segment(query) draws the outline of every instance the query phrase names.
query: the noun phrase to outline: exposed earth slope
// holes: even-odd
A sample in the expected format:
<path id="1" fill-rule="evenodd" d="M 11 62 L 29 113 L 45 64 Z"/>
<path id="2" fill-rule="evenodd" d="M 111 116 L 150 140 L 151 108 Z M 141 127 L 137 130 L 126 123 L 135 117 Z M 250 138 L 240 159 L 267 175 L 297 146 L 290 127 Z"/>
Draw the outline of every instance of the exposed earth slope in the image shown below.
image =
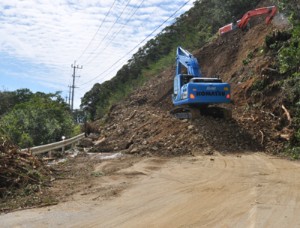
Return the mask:
<path id="1" fill-rule="evenodd" d="M 138 89 L 123 102 L 112 107 L 109 113 L 105 124 L 101 129 L 100 141 L 94 148 L 94 152 L 106 152 L 121 151 L 127 153 L 166 155 L 190 154 L 201 151 L 205 153 L 220 152 L 235 152 L 263 150 L 272 153 L 280 151 L 291 133 L 288 127 L 287 115 L 282 107 L 284 96 L 277 87 L 271 88 L 278 76 L 274 67 L 274 59 L 269 55 L 264 54 L 265 44 L 265 38 L 267 34 L 272 35 L 277 28 L 272 25 L 268 26 L 258 21 L 249 31 L 245 32 L 239 30 L 217 38 L 194 53 L 198 60 L 204 75 L 208 77 L 220 76 L 223 80 L 230 83 L 232 87 L 232 97 L 235 103 L 228 106 L 233 110 L 233 119 L 228 121 L 207 116 L 202 116 L 198 121 L 179 121 L 168 114 L 172 107 L 171 99 L 173 78 L 175 66 L 150 79 L 143 87 Z M 266 94 L 255 90 L 258 83 L 267 77 L 271 89 Z"/>
<path id="2" fill-rule="evenodd" d="M 265 50 L 265 38 L 267 34 L 276 36 L 278 27 L 272 25 L 268 26 L 256 19 L 249 31 L 236 31 L 221 37 L 217 37 L 193 54 L 197 57 L 204 75 L 209 76 L 217 75 L 231 84 L 234 103 L 227 106 L 233 110 L 233 118 L 229 120 L 203 116 L 194 121 L 174 119 L 168 112 L 172 108 L 171 97 L 175 65 L 148 80 L 143 87 L 136 90 L 123 102 L 113 106 L 105 119 L 95 123 L 101 134 L 94 139 L 92 149 L 93 155 L 86 155 L 70 161 L 67 165 L 69 178 L 54 181 L 52 189 L 64 202 L 52 207 L 15 212 L 0 217 L 5 226 L 24 226 L 39 227 L 43 226 L 96 227 L 139 227 L 143 226 L 164 227 L 234 226 L 239 227 L 249 226 L 260 227 L 295 227 L 300 226 L 298 217 L 299 209 L 298 175 L 299 163 L 279 159 L 262 154 L 261 152 L 276 153 L 281 150 L 291 134 L 287 113 L 283 106 L 284 95 L 275 85 L 279 75 L 274 63 L 274 57 Z M 264 93 L 256 89 L 262 79 L 270 84 L 270 89 Z M 114 160 L 101 160 L 101 153 L 117 153 L 118 158 Z M 91 139 L 87 138 L 82 144 L 91 143 Z"/>

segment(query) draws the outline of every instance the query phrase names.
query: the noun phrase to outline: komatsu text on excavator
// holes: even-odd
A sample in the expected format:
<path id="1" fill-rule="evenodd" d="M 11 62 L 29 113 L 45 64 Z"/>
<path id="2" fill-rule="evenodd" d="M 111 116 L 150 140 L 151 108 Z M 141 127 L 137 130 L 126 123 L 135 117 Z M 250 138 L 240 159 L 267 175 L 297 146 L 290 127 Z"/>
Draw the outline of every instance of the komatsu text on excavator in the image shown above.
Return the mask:
<path id="1" fill-rule="evenodd" d="M 217 108 L 210 108 L 209 106 L 213 104 L 230 103 L 231 99 L 230 94 L 230 86 L 228 83 L 224 83 L 219 77 L 209 78 L 203 76 L 199 68 L 198 61 L 192 54 L 180 47 L 177 48 L 176 67 L 176 73 L 174 81 L 172 100 L 175 107 L 170 113 L 181 119 L 193 119 L 198 117 L 201 113 L 206 114 L 213 110 L 218 112 L 217 115 L 224 116 L 224 115 L 228 116 L 228 109 L 225 115 L 225 109 Z M 186 71 L 182 68 L 185 67 Z"/>
<path id="2" fill-rule="evenodd" d="M 266 24 L 269 24 L 277 12 L 277 10 L 276 6 L 271 6 L 267 7 L 264 7 L 251 10 L 244 14 L 242 18 L 241 19 L 236 21 L 235 18 L 233 22 L 224 26 L 219 29 L 219 34 L 222 35 L 226 33 L 239 28 L 240 29 L 245 30 L 249 24 L 249 20 L 253 17 L 254 17 L 262 15 L 267 15 L 266 20 L 265 18 Z"/>

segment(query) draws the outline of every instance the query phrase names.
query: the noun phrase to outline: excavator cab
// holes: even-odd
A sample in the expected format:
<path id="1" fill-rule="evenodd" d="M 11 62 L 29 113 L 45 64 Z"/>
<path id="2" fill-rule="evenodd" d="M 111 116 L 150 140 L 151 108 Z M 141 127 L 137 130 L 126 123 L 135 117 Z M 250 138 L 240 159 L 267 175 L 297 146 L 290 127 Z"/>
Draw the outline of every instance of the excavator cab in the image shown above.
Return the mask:
<path id="1" fill-rule="evenodd" d="M 194 77 L 193 75 L 183 74 L 179 74 L 175 76 L 174 80 L 174 84 L 173 88 L 174 88 L 172 99 L 173 97 L 173 102 L 179 99 L 183 96 L 178 97 L 178 94 L 182 94 L 180 91 L 182 87 L 187 85 Z"/>
<path id="2" fill-rule="evenodd" d="M 190 80 L 194 78 L 194 76 L 193 75 L 183 74 L 181 78 L 180 77 L 181 81 L 181 86 L 190 82 Z"/>

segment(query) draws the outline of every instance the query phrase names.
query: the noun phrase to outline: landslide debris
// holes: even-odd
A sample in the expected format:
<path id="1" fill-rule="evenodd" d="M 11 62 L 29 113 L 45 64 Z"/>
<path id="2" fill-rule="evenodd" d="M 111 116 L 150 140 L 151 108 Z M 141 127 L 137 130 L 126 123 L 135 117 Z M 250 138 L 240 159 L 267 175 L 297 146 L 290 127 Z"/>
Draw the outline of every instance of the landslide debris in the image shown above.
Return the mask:
<path id="1" fill-rule="evenodd" d="M 4 138 L 0 138 L 0 208 L 0 212 L 2 212 L 14 208 L 27 207 L 37 203 L 37 202 L 41 203 L 41 199 L 37 196 L 42 193 L 42 187 L 49 183 L 51 171 L 47 168 L 41 160 L 29 152 L 22 152 L 14 145 Z M 18 201 L 18 197 L 22 197 L 22 200 Z"/>
<path id="2" fill-rule="evenodd" d="M 116 105 L 112 106 L 106 118 L 95 122 L 91 128 L 94 131 L 99 131 L 99 136 L 87 139 L 83 142 L 83 147 L 92 147 L 89 152 L 121 152 L 126 154 L 146 156 L 171 156 L 192 155 L 200 153 L 210 155 L 215 152 L 224 153 L 237 153 L 263 151 L 274 153 L 281 151 L 293 132 L 291 128 L 289 111 L 285 105 L 285 95 L 277 82 L 286 77 L 280 74 L 275 60 L 276 56 L 266 50 L 265 38 L 268 34 L 273 38 L 272 42 L 276 42 L 278 32 L 275 26 L 268 26 L 258 20 L 249 31 L 235 31 L 215 39 L 193 53 L 198 59 L 203 75 L 210 77 L 217 75 L 231 84 L 234 103 L 227 106 L 233 110 L 233 118 L 229 120 L 220 119 L 202 115 L 197 121 L 179 120 L 168 114 L 173 106 L 171 100 L 173 77 L 175 73 L 175 65 L 148 80 L 145 85 L 137 89 L 127 98 Z M 56 198 L 51 198 L 53 194 L 61 200 L 83 189 L 87 192 L 96 191 L 107 195 L 107 188 L 94 188 L 88 183 L 93 179 L 105 174 L 109 174 L 120 168 L 120 160 L 112 167 L 105 167 L 99 171 L 93 172 L 93 164 L 101 161 L 83 157 L 57 167 L 60 178 L 52 187 L 52 195 L 47 193 L 41 186 L 48 183 L 50 178 L 50 172 L 40 160 L 28 153 L 20 153 L 11 143 L 1 140 L 0 145 L 0 212 L 10 210 L 14 208 L 22 208 L 34 205 L 49 205 L 57 202 Z M 11 190 L 21 188 L 18 194 L 22 195 L 22 199 L 12 197 L 11 200 L 6 200 L 13 194 Z M 129 166 L 132 161 L 123 163 Z"/>
<path id="3" fill-rule="evenodd" d="M 167 156 L 199 153 L 210 154 L 216 151 L 221 152 L 246 152 L 262 150 L 272 153 L 281 152 L 293 131 L 289 127 L 284 102 L 284 95 L 278 87 L 278 80 L 283 79 L 279 73 L 274 56 L 266 51 L 265 37 L 278 29 L 272 25 L 267 25 L 257 20 L 248 32 L 238 30 L 217 38 L 193 53 L 198 59 L 203 75 L 209 77 L 220 76 L 223 80 L 231 84 L 234 103 L 228 106 L 233 110 L 233 119 L 229 121 L 205 116 L 195 121 L 181 121 L 169 115 L 172 105 L 171 101 L 172 87 L 175 65 L 148 80 L 146 84 L 132 93 L 126 100 L 112 107 L 100 130 L 100 136 L 91 151 L 96 152 L 108 152 L 121 151 L 125 153 L 147 155 L 160 155 Z M 260 91 L 259 86 L 261 81 L 268 83 L 268 90 Z"/>
<path id="4" fill-rule="evenodd" d="M 29 184 L 41 184 L 50 179 L 49 178 L 50 170 L 46 167 L 40 159 L 33 155 L 29 152 L 21 151 L 7 140 L 1 139 L 0 146 L 0 196 L 3 196 L 6 192 L 7 188 L 17 188 L 22 187 Z"/>
<path id="5" fill-rule="evenodd" d="M 255 137 L 245 130 L 233 119 L 229 121 L 207 116 L 203 116 L 199 119 L 195 121 L 185 120 L 179 120 L 170 115 L 168 107 L 172 107 L 170 101 L 171 97 L 169 94 L 170 87 L 166 86 L 164 75 L 162 74 L 150 79 L 147 84 L 133 93 L 123 102 L 114 106 L 110 111 L 105 123 L 100 131 L 100 136 L 91 150 L 93 152 L 117 152 L 122 151 L 123 153 L 144 155 L 149 156 L 153 155 L 170 156 L 175 156 L 198 153 L 211 154 L 215 151 L 222 152 L 228 152 L 257 151 L 261 149 L 261 145 Z M 160 93 L 152 88 L 162 88 Z"/>

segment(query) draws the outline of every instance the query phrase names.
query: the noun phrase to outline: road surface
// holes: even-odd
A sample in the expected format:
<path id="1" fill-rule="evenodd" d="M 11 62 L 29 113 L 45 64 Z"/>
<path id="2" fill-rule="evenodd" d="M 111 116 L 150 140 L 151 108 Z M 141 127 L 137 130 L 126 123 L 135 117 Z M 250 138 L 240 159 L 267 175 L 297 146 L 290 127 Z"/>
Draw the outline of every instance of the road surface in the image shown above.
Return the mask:
<path id="1" fill-rule="evenodd" d="M 101 200 L 97 195 L 97 191 L 90 194 L 78 194 L 72 201 L 61 203 L 55 206 L 19 211 L 0 216 L 1 227 L 131 227 L 250 227 L 300 227 L 300 163 L 281 159 L 260 153 L 242 155 L 226 155 L 186 157 L 165 159 L 159 158 L 145 158 L 129 167 L 119 170 L 116 174 L 100 178 L 99 181 L 108 182 L 125 186 L 116 196 Z"/>

